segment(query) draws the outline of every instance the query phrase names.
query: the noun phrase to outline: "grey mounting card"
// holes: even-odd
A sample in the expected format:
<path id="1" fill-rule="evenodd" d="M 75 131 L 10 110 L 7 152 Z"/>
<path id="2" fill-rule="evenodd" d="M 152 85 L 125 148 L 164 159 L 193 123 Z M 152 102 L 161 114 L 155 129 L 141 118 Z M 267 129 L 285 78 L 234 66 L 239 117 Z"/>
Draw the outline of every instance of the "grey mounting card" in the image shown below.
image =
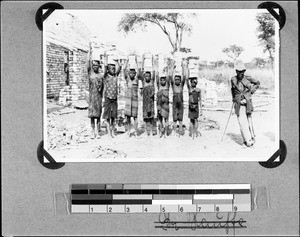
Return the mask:
<path id="1" fill-rule="evenodd" d="M 287 155 L 285 161 L 277 168 L 267 169 L 256 162 L 118 162 L 103 162 L 99 163 L 83 162 L 79 163 L 69 162 L 59 169 L 53 170 L 45 168 L 37 158 L 37 147 L 44 139 L 44 87 L 43 34 L 35 22 L 36 12 L 46 1 L 1 1 L 1 145 L 1 201 L 2 236 L 55 236 L 136 235 L 212 235 L 227 235 L 224 229 L 170 229 L 156 228 L 161 220 L 182 221 L 193 220 L 194 216 L 187 213 L 166 215 L 153 214 L 70 214 L 65 208 L 70 199 L 70 188 L 72 184 L 237 184 L 250 184 L 257 202 L 251 212 L 238 213 L 237 218 L 243 218 L 247 227 L 229 231 L 228 235 L 259 236 L 281 236 L 286 235 L 299 236 L 299 89 L 298 5 L 297 1 L 275 1 L 285 10 L 286 22 L 280 31 L 279 80 L 279 92 L 280 138 L 287 146 Z M 260 1 L 163 1 L 159 2 L 139 1 L 59 1 L 65 10 L 153 9 L 257 9 L 264 2 Z M 225 117 L 222 124 L 221 132 L 216 129 L 209 131 L 204 130 L 199 126 L 202 135 L 200 143 L 205 141 L 205 135 L 209 132 L 218 132 L 220 141 L 229 115 L 230 105 L 224 113 Z M 239 135 L 236 115 L 232 114 L 222 142 L 227 142 L 228 135 L 235 128 L 235 135 Z M 198 220 L 218 220 L 214 212 L 211 216 L 203 213 L 197 215 Z M 259 125 L 255 117 L 258 112 L 253 112 L 254 130 Z M 268 203 L 265 199 L 265 190 L 269 190 Z M 227 39 L 227 35 L 220 32 L 219 38 Z M 254 93 L 253 100 L 259 95 L 259 89 Z M 203 117 L 212 110 L 208 110 L 203 110 Z M 265 110 L 265 105 L 254 109 Z M 134 33 L 130 32 L 127 37 L 134 37 Z M 148 146 L 146 151 L 152 151 L 152 147 Z M 235 30 L 243 30 L 243 25 Z M 86 117 L 87 126 L 91 125 Z M 82 111 L 87 117 L 87 110 Z M 259 104 L 253 101 L 254 107 Z M 228 217 L 224 212 L 223 219 Z M 164 226 L 171 224 L 166 221 Z M 221 19 L 220 24 L 227 19 Z M 54 153 L 49 153 L 56 159 Z M 234 213 L 229 213 L 231 218 Z M 50 13 L 48 21 L 52 17 Z M 188 130 L 190 124 L 186 124 Z"/>

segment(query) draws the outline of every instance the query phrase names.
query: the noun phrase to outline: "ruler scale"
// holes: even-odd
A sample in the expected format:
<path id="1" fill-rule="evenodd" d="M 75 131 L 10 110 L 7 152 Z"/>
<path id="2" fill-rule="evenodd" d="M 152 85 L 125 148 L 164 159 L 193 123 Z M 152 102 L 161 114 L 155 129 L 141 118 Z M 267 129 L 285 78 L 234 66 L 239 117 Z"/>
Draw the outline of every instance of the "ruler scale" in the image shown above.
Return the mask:
<path id="1" fill-rule="evenodd" d="M 71 213 L 155 213 L 166 212 L 164 213 L 177 212 L 230 212 L 234 211 L 239 212 L 247 212 L 251 211 L 251 184 L 172 184 L 72 184 L 70 188 L 71 196 Z"/>

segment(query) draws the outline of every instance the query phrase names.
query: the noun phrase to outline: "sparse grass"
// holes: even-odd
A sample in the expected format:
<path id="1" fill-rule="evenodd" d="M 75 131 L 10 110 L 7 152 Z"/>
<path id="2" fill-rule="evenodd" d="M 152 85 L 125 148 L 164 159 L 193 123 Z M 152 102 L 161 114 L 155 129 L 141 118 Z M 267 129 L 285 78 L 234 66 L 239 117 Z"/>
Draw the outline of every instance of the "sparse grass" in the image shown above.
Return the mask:
<path id="1" fill-rule="evenodd" d="M 209 80 L 215 81 L 217 84 L 224 83 L 229 86 L 230 84 L 230 78 L 234 76 L 235 76 L 235 70 L 232 68 L 227 68 L 221 67 L 219 68 L 212 68 L 214 69 L 206 68 L 200 70 L 200 78 L 204 77 Z M 274 73 L 272 69 L 248 69 L 245 74 L 246 75 L 253 77 L 255 79 L 259 80 L 261 84 L 261 89 L 273 89 L 275 84 L 275 77 Z"/>

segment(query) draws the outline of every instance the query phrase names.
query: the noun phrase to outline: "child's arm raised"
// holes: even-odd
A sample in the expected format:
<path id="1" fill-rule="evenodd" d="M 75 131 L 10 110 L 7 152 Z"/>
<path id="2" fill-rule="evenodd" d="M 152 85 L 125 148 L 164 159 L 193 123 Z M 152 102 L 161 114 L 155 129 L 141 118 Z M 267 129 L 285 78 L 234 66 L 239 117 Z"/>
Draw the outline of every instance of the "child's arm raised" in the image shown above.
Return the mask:
<path id="1" fill-rule="evenodd" d="M 157 79 L 158 76 L 159 75 L 154 72 L 156 71 L 152 71 L 152 80 L 154 85 L 155 81 L 159 81 Z"/>
<path id="2" fill-rule="evenodd" d="M 117 69 L 116 70 L 116 75 L 118 76 L 120 72 L 122 67 L 119 62 L 119 60 L 116 60 Z"/>
<path id="3" fill-rule="evenodd" d="M 173 87 L 174 81 L 174 66 L 175 68 L 174 63 L 173 61 L 169 75 L 170 79 L 170 83 Z"/>
<path id="4" fill-rule="evenodd" d="M 105 52 L 104 57 L 104 65 L 103 78 L 105 79 L 107 75 L 108 71 L 107 66 L 107 56 Z"/>
<path id="5" fill-rule="evenodd" d="M 169 82 L 173 87 L 174 84 L 173 75 L 169 75 Z"/>
<path id="6" fill-rule="evenodd" d="M 173 77 L 171 75 L 167 75 L 166 78 L 166 83 L 168 87 L 168 89 L 170 85 Z"/>
<path id="7" fill-rule="evenodd" d="M 91 69 L 91 50 L 89 50 L 86 58 L 86 66 L 88 74 L 90 73 Z"/>
<path id="8" fill-rule="evenodd" d="M 156 78 L 156 82 L 158 90 L 159 88 L 159 84 L 160 78 L 159 77 L 159 73 L 157 73 Z M 154 73 L 154 72 L 153 71 L 153 73 Z"/>
<path id="9" fill-rule="evenodd" d="M 202 91 L 203 90 L 199 89 L 199 115 L 202 116 Z"/>
<path id="10" fill-rule="evenodd" d="M 182 78 L 182 83 L 181 81 L 182 89 L 184 87 L 185 83 L 186 79 L 187 80 L 185 75 L 183 73 Z"/>
<path id="11" fill-rule="evenodd" d="M 181 84 L 183 88 L 185 84 L 185 82 L 187 79 L 186 67 L 183 61 L 182 62 L 182 79 Z"/>
<path id="12" fill-rule="evenodd" d="M 137 77 L 139 81 L 140 79 L 143 83 L 143 72 L 141 68 L 137 68 Z"/>
<path id="13" fill-rule="evenodd" d="M 102 77 L 102 87 L 103 87 L 102 91 L 102 95 L 103 105 L 104 105 L 106 88 L 106 77 Z"/>
<path id="14" fill-rule="evenodd" d="M 188 91 L 190 91 L 190 86 L 189 77 L 189 73 L 188 71 L 188 75 L 186 80 Z"/>
<path id="15" fill-rule="evenodd" d="M 101 96 L 103 96 L 103 79 L 101 76 L 101 78 L 97 80 L 97 89 Z"/>
<path id="16" fill-rule="evenodd" d="M 123 71 L 124 73 L 124 78 L 127 82 L 128 76 L 128 64 L 129 60 L 127 59 L 126 63 L 125 63 Z"/>

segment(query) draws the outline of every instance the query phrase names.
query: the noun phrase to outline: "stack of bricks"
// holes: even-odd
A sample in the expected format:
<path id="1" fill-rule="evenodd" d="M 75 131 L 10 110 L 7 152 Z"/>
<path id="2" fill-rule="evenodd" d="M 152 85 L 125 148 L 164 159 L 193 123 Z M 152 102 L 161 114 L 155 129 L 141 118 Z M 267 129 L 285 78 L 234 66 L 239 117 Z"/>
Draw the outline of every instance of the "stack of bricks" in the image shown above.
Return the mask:
<path id="1" fill-rule="evenodd" d="M 152 72 L 153 70 L 153 57 L 151 53 L 145 53 L 143 57 L 143 69 L 146 73 L 146 71 Z"/>
<path id="2" fill-rule="evenodd" d="M 174 64 L 174 73 L 175 75 L 179 75 L 182 76 L 182 53 L 180 52 L 175 52 L 173 56 Z"/>
<path id="3" fill-rule="evenodd" d="M 198 79 L 199 75 L 199 60 L 195 59 L 190 59 L 188 65 L 189 72 L 189 76 L 190 78 L 193 77 L 197 77 Z"/>
<path id="4" fill-rule="evenodd" d="M 70 92 L 70 86 L 65 86 L 60 90 L 59 95 L 59 104 L 65 106 L 70 104 L 71 103 Z"/>
<path id="5" fill-rule="evenodd" d="M 168 72 L 169 73 L 171 72 L 169 67 L 168 62 L 169 60 L 168 55 L 160 54 L 157 55 L 157 60 L 153 61 L 157 64 L 158 74 L 160 76 L 168 76 Z"/>
<path id="6" fill-rule="evenodd" d="M 200 88 L 204 91 L 203 96 L 204 102 L 206 106 L 217 106 L 218 102 L 217 87 L 216 83 L 213 81 L 208 80 L 204 78 L 203 77 L 200 81 Z"/>

